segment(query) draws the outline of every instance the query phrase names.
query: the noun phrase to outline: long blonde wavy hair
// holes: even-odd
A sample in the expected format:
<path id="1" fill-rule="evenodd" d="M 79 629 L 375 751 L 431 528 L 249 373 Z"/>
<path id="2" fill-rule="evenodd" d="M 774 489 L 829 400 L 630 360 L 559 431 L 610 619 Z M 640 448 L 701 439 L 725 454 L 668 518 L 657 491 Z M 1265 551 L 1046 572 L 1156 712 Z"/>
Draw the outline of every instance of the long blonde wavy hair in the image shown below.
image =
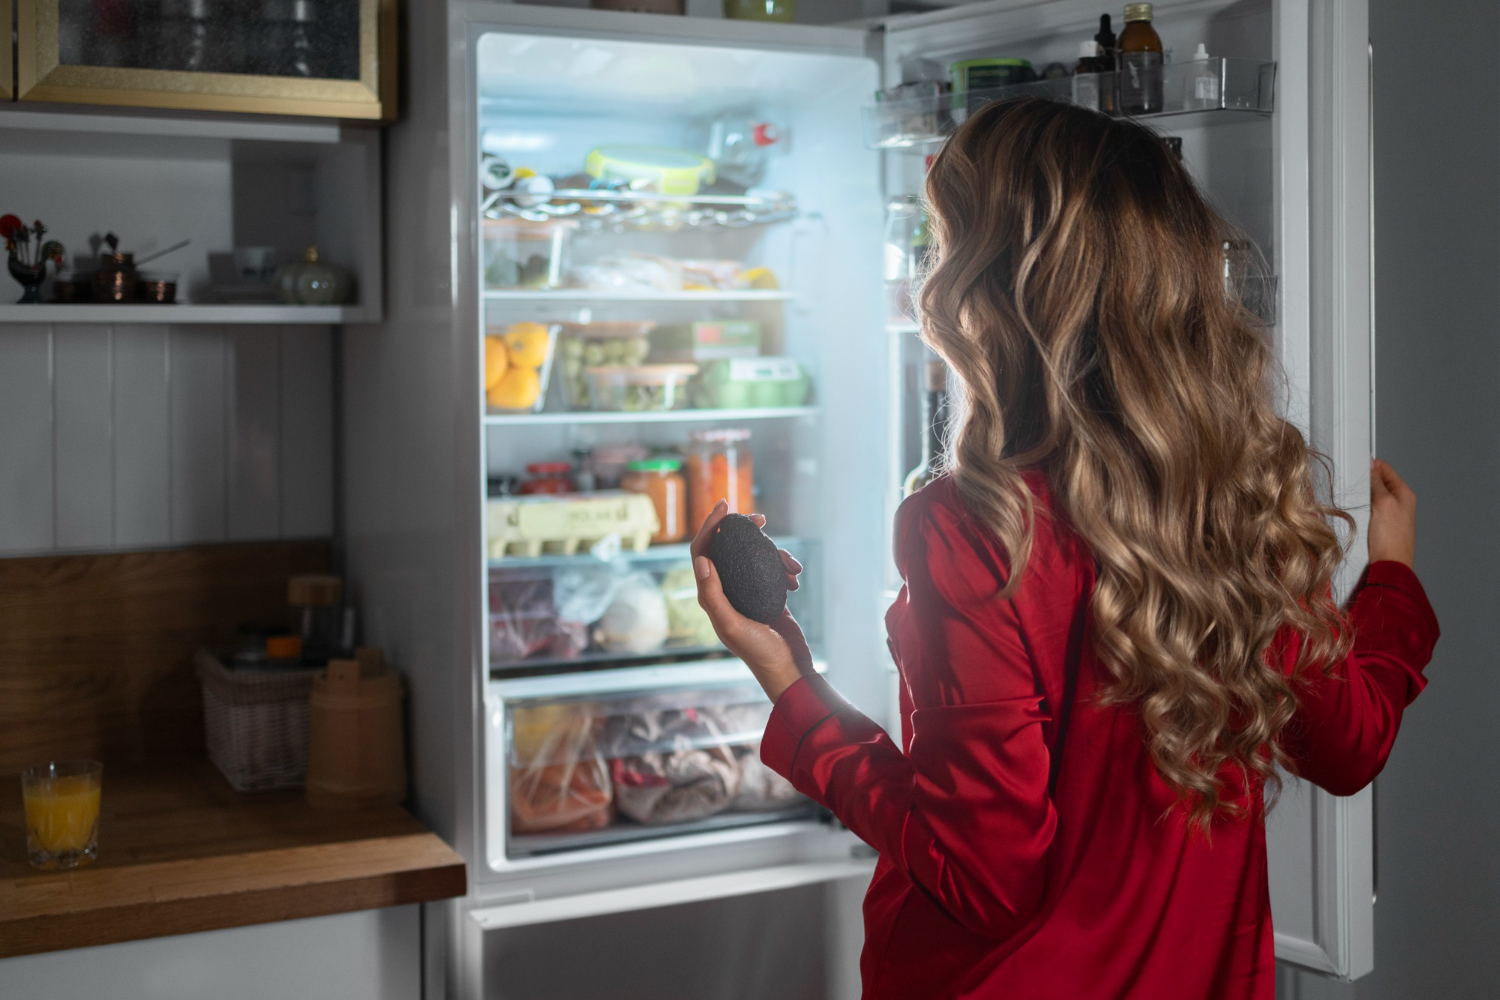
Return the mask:
<path id="1" fill-rule="evenodd" d="M 1343 548 L 1331 522 L 1349 516 L 1320 499 L 1312 478 L 1318 459 L 1297 429 L 1276 414 L 1270 381 L 1275 369 L 1265 326 L 1224 285 L 1223 245 L 1236 238 L 1162 141 L 1144 126 L 1052 101 L 1025 99 L 988 106 L 960 128 L 934 161 L 926 183 L 934 248 L 920 296 L 923 337 L 956 375 L 961 401 L 946 460 L 967 508 L 996 532 L 1016 567 L 1003 595 L 1018 585 L 1031 548 L 1035 515 L 1022 470 L 1045 469 L 1058 515 L 1088 544 L 1098 565 L 1091 610 L 1096 647 L 1106 671 L 1105 702 L 1137 705 L 1152 759 L 1196 827 L 1207 829 L 1215 813 L 1240 811 L 1224 777 L 1240 772 L 1246 788 L 1277 787 L 1274 764 L 1287 764 L 1278 739 L 1296 711 L 1295 684 L 1267 654 L 1284 627 L 1300 637 L 1297 670 L 1329 669 L 1348 651 L 1349 635 L 1329 588 Z"/>

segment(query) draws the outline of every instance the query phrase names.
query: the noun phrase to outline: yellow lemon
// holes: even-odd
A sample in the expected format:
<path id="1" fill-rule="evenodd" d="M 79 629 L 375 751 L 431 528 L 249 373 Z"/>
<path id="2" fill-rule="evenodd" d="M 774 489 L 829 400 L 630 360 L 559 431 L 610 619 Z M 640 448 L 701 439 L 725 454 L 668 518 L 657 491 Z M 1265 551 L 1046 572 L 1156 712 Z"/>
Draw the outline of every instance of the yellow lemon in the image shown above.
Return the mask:
<path id="1" fill-rule="evenodd" d="M 487 390 L 492 389 L 501 379 L 505 374 L 509 366 L 506 344 L 501 336 L 485 336 L 484 354 L 485 374 L 485 386 Z"/>
<path id="2" fill-rule="evenodd" d="M 740 279 L 748 288 L 762 290 L 776 290 L 780 288 L 779 283 L 775 275 L 769 268 L 759 267 L 747 270 L 740 275 Z"/>
<path id="3" fill-rule="evenodd" d="M 534 406 L 540 394 L 541 388 L 538 372 L 532 368 L 520 367 L 511 367 L 487 393 L 487 401 L 491 407 L 504 410 L 523 410 Z"/>
<path id="4" fill-rule="evenodd" d="M 534 322 L 521 322 L 510 326 L 504 335 L 505 344 L 508 349 L 510 365 L 533 369 L 539 369 L 546 361 L 549 343 L 549 329 L 542 324 Z"/>

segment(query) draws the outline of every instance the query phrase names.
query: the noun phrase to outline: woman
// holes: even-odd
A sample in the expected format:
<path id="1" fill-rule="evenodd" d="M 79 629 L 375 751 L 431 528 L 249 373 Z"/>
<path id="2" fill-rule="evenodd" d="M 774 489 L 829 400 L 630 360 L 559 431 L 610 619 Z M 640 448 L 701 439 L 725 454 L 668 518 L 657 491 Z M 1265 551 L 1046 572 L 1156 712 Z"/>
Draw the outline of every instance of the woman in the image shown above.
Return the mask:
<path id="1" fill-rule="evenodd" d="M 1331 522 L 1349 518 L 1317 497 L 1308 445 L 1273 409 L 1268 333 L 1224 288 L 1221 246 L 1231 235 L 1163 144 L 1142 126 L 1056 103 L 1027 100 L 991 106 L 962 127 L 933 163 L 927 187 L 937 254 L 921 293 L 924 337 L 955 375 L 962 399 L 945 475 L 905 501 L 897 518 L 895 554 L 905 585 L 886 620 L 902 682 L 900 747 L 813 672 L 806 644 L 790 615 L 771 628 L 739 616 L 727 603 L 705 549 L 724 508 L 714 511 L 693 544 L 701 601 L 726 645 L 751 667 L 775 705 L 761 748 L 764 761 L 830 810 L 881 855 L 865 904 L 864 995 L 869 998 L 1272 998 L 1273 941 L 1266 868 L 1264 795 L 1276 793 L 1276 765 L 1343 796 L 1364 788 L 1384 766 L 1404 709 L 1418 694 L 1439 628 L 1412 569 L 1416 498 L 1385 463 L 1373 465 L 1368 570 L 1345 613 L 1332 602 L 1330 581 L 1344 553 Z"/>

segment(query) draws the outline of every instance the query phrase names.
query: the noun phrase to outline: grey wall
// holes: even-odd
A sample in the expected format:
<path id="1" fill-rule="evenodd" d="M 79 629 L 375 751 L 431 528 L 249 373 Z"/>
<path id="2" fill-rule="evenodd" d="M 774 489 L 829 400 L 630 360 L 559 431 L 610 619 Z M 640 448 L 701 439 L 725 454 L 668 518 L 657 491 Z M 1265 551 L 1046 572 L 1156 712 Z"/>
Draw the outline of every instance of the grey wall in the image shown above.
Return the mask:
<path id="1" fill-rule="evenodd" d="M 1420 497 L 1417 567 L 1444 629 L 1425 692 L 1408 712 L 1391 760 L 1379 783 L 1379 895 L 1376 910 L 1376 972 L 1349 987 L 1284 974 L 1281 995 L 1288 1000 L 1445 998 L 1491 998 L 1500 993 L 1500 951 L 1493 939 L 1500 922 L 1500 746 L 1495 708 L 1500 704 L 1500 396 L 1500 87 L 1488 58 L 1466 58 L 1462 52 L 1493 52 L 1500 41 L 1500 5 L 1491 0 L 1370 0 L 1374 79 L 1377 377 L 1377 450 L 1405 476 Z"/>

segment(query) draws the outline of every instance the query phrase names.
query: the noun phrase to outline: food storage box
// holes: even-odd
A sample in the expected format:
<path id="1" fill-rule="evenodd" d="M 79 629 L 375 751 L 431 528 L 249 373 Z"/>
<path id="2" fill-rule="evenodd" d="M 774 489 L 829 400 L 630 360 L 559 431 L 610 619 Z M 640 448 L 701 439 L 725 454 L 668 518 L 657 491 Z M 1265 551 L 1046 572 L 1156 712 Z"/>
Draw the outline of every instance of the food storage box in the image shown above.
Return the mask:
<path id="1" fill-rule="evenodd" d="M 483 254 L 485 287 L 490 290 L 549 289 L 562 287 L 567 263 L 567 247 L 576 223 L 571 220 L 550 220 L 537 222 L 516 218 L 483 220 Z"/>
<path id="2" fill-rule="evenodd" d="M 600 411 L 651 412 L 688 408 L 689 404 L 688 382 L 699 370 L 695 364 L 657 364 L 653 365 L 590 367 L 583 369 L 589 384 L 591 408 Z"/>
<path id="3" fill-rule="evenodd" d="M 492 685 L 491 695 L 501 708 L 493 714 L 491 738 L 500 740 L 496 763 L 503 764 L 506 786 L 505 855 L 514 858 L 762 823 L 812 818 L 818 807 L 762 764 L 757 751 L 772 707 L 745 667 L 736 660 L 690 668 L 679 668 L 677 678 L 660 668 L 613 671 L 610 676 L 545 678 Z"/>
<path id="4" fill-rule="evenodd" d="M 650 336 L 652 361 L 698 363 L 729 358 L 754 358 L 760 355 L 762 338 L 761 323 L 752 319 L 730 319 L 724 320 L 701 321 L 659 327 Z"/>
<path id="5" fill-rule="evenodd" d="M 706 364 L 693 386 L 693 405 L 702 408 L 769 408 L 802 406 L 806 401 L 811 386 L 807 375 L 794 359 L 786 357 L 761 357 L 757 358 L 720 360 Z"/>
<path id="6" fill-rule="evenodd" d="M 648 495 L 620 491 L 602 491 L 588 494 L 552 494 L 492 498 L 486 504 L 488 555 L 497 561 L 512 554 L 533 557 L 548 554 L 572 555 L 609 538 L 618 538 L 621 547 L 637 551 L 645 550 L 659 527 L 655 507 Z"/>
<path id="7" fill-rule="evenodd" d="M 484 342 L 483 357 L 487 411 L 493 413 L 527 413 L 540 411 L 545 404 L 546 391 L 554 361 L 560 325 L 527 321 L 487 328 Z"/>
<path id="8" fill-rule="evenodd" d="M 656 325 L 653 321 L 562 324 L 558 348 L 565 400 L 570 409 L 586 410 L 591 408 L 588 380 L 584 373 L 585 368 L 612 365 L 637 366 L 645 361 L 651 349 L 650 334 Z"/>

